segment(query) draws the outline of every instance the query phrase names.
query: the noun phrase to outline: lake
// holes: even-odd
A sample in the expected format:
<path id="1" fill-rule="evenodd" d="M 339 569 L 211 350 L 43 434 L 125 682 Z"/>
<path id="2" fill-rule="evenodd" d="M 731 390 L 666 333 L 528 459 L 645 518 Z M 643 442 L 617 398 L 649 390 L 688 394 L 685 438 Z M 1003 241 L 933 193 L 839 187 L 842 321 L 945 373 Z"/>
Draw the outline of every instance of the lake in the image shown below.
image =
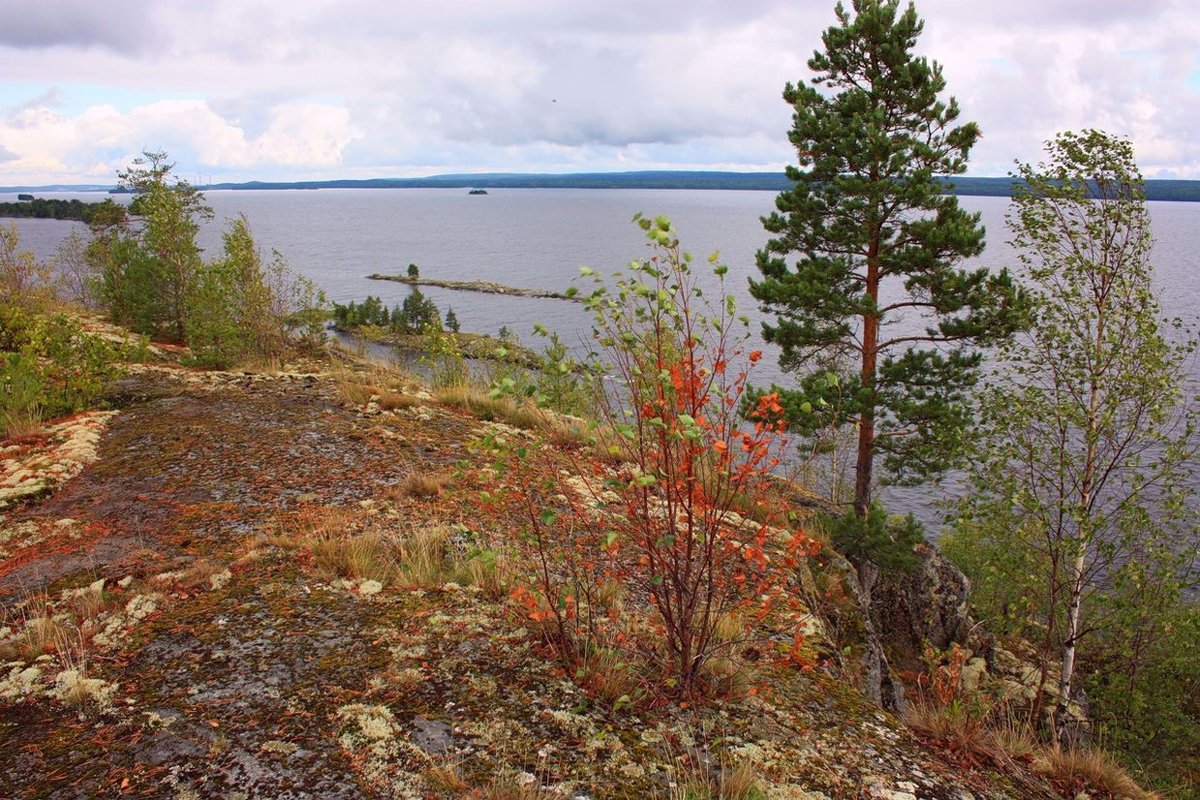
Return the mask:
<path id="1" fill-rule="evenodd" d="M 410 263 L 418 264 L 422 277 L 452 280 L 484 279 L 518 287 L 564 290 L 578 277 L 580 265 L 610 273 L 648 254 L 641 231 L 629 221 L 635 212 L 669 215 L 679 232 L 682 244 L 702 261 L 714 249 L 729 268 L 726 289 L 738 297 L 740 309 L 754 319 L 754 331 L 762 318 L 747 293 L 747 277 L 755 276 L 754 253 L 768 240 L 758 218 L 773 209 L 774 193 L 749 191 L 494 189 L 487 196 L 472 196 L 462 189 L 326 189 L 285 191 L 213 191 L 206 194 L 216 218 L 201 231 L 200 243 L 211 255 L 220 252 L 223 221 L 244 213 L 262 250 L 278 249 L 296 271 L 314 280 L 334 300 L 345 303 L 374 293 L 390 306 L 401 303 L 411 289 L 401 284 L 365 279 L 370 273 L 403 274 Z M 495 334 L 503 325 L 528 340 L 535 321 L 559 332 L 567 343 L 586 350 L 591 319 L 578 303 L 421 288 L 443 310 L 452 306 L 464 330 Z M 1196 279 L 1195 259 L 1200 250 L 1200 203 L 1152 202 L 1155 280 L 1164 313 L 1195 326 L 1200 310 L 1200 280 Z M 988 232 L 988 248 L 975 262 L 994 268 L 1017 265 L 1004 225 L 1008 198 L 962 197 L 961 206 L 981 213 Z M 22 246 L 48 258 L 75 223 L 41 220 L 13 220 L 21 230 Z M 890 487 L 885 495 L 892 510 L 911 509 L 934 530 L 938 524 L 936 487 Z M 784 381 L 769 349 L 754 382 Z M 38 193 L 45 197 L 104 199 L 96 194 Z M 1192 397 L 1200 381 L 1198 366 L 1192 363 Z M 16 200 L 15 194 L 0 193 L 0 202 Z"/>

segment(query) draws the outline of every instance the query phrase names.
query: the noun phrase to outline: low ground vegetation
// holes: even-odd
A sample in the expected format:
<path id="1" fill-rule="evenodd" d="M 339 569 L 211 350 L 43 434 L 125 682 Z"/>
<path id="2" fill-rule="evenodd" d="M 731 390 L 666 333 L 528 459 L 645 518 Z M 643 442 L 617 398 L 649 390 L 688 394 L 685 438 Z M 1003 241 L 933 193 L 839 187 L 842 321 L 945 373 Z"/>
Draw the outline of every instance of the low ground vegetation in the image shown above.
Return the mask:
<path id="1" fill-rule="evenodd" d="M 118 417 L 101 461 L 83 477 L 80 494 L 45 494 L 0 511 L 0 598 L 6 615 L 0 625 L 0 726 L 32 715 L 41 725 L 27 733 L 58 760 L 53 714 L 71 708 L 96 741 L 134 730 L 157 742 L 159 722 L 132 723 L 126 711 L 150 699 L 139 688 L 172 680 L 149 655 L 157 638 L 209 652 L 214 641 L 272 654 L 260 663 L 295 662 L 268 640 L 280 631 L 320 653 L 321 678 L 288 689 L 289 715 L 306 706 L 295 692 L 330 693 L 317 725 L 335 725 L 321 743 L 293 734 L 319 760 L 333 746 L 360 786 L 381 794 L 403 787 L 478 797 L 559 797 L 581 788 L 603 797 L 628 784 L 636 796 L 743 798 L 804 795 L 801 782 L 847 798 L 875 779 L 881 791 L 908 790 L 891 778 L 831 765 L 808 746 L 848 719 L 901 776 L 926 769 L 931 787 L 954 783 L 950 762 L 984 784 L 1002 774 L 1010 793 L 1150 797 L 1099 751 L 1043 744 L 1007 707 L 961 686 L 961 659 L 934 655 L 908 719 L 939 755 L 920 749 L 827 673 L 850 674 L 828 605 L 850 592 L 817 566 L 824 549 L 775 480 L 782 410 L 771 393 L 743 402 L 749 371 L 761 355 L 747 348 L 727 299 L 707 308 L 668 219 L 639 219 L 653 253 L 587 296 L 612 382 L 591 385 L 552 335 L 539 371 L 473 375 L 452 333 L 426 324 L 429 387 L 398 371 L 320 352 L 318 372 L 257 377 L 180 368 L 294 355 L 299 325 L 314 325 L 320 304 L 282 302 L 242 220 L 226 234 L 225 258 L 194 273 L 179 306 L 129 293 L 126 320 L 168 337 L 180 331 L 190 350 L 172 350 L 64 315 L 44 271 L 13 245 L 3 264 L 0 387 L 7 436 L 38 430 L 38 420 L 100 405 L 123 374 L 133 420 Z M 222 732 L 204 737 L 208 766 L 190 761 L 174 774 L 213 778 L 225 754 L 292 752 L 301 745 L 280 739 L 250 746 L 247 722 L 177 698 L 206 696 L 211 678 L 175 688 L 179 712 Z M 127 774 L 80 777 L 94 789 L 167 779 L 115 742 Z M 148 222 L 137 234 L 108 230 L 102 247 L 138 248 L 160 243 Z M 498 682 L 520 686 L 537 701 L 503 709 L 498 728 L 482 721 L 503 702 Z M 253 697 L 263 715 L 285 720 L 277 685 Z M 874 534 L 894 542 L 912 537 L 904 520 L 882 518 Z M 254 640 L 228 639 L 230 618 L 244 621 Z M 160 442 L 161 454 L 125 457 L 144 441 Z M 169 436 L 161 412 L 145 410 L 165 399 L 172 409 Z M 14 601 L 13 580 L 42 583 Z M 36 778 L 22 766 L 4 780 L 27 780 L 36 791 Z M 822 704 L 836 706 L 837 718 L 820 720 Z M 397 718 L 399 708 L 420 710 L 413 720 Z M 358 483 L 343 477 L 369 462 Z M 562 414 L 589 410 L 594 422 Z M 1164 685 L 1180 673 L 1167 665 Z"/>

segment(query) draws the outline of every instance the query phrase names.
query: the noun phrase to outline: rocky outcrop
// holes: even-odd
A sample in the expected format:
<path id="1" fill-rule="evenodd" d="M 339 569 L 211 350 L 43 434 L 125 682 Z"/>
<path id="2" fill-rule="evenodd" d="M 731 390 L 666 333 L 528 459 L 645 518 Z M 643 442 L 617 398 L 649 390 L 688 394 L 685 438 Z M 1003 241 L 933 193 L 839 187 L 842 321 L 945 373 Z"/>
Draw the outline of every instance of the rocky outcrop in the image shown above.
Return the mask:
<path id="1" fill-rule="evenodd" d="M 920 668 L 922 651 L 927 645 L 943 650 L 956 643 L 964 646 L 973 623 L 969 615 L 970 584 L 966 576 L 943 555 L 933 543 L 924 543 L 918 549 L 919 564 L 912 572 L 882 576 L 872 592 L 872 617 L 886 647 L 897 663 L 905 668 Z"/>
<path id="2" fill-rule="evenodd" d="M 932 544 L 922 544 L 918 550 L 919 563 L 911 573 L 884 574 L 869 563 L 857 568 L 841 555 L 833 552 L 824 553 L 824 571 L 846 589 L 840 601 L 825 604 L 842 646 L 848 645 L 860 660 L 861 690 L 881 707 L 897 712 L 903 711 L 905 703 L 904 687 L 898 677 L 901 671 L 924 671 L 922 655 L 926 645 L 943 650 L 956 643 L 964 646 L 974 624 L 969 616 L 969 580 Z"/>
<path id="3" fill-rule="evenodd" d="M 884 640 L 869 609 L 872 605 L 871 592 L 878 580 L 878 573 L 870 566 L 864 571 L 858 570 L 842 555 L 827 547 L 822 551 L 817 568 L 820 574 L 811 579 L 815 588 L 809 592 L 825 617 L 824 624 L 835 659 L 848 658 L 858 664 L 844 663 L 845 672 L 859 676 L 858 689 L 878 706 L 897 713 L 904 711 L 905 698 L 904 689 L 890 665 Z"/>

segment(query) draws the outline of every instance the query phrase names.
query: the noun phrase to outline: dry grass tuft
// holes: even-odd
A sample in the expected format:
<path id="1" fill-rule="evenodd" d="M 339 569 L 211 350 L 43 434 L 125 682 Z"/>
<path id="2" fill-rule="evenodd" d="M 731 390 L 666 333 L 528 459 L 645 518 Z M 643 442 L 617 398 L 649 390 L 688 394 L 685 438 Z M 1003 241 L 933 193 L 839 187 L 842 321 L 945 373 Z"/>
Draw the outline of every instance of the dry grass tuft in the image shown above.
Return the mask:
<path id="1" fill-rule="evenodd" d="M 453 571 L 448 568 L 450 541 L 449 532 L 445 527 L 437 526 L 415 531 L 400 541 L 396 548 L 396 562 L 401 582 L 408 586 L 419 588 L 438 588 L 451 577 Z"/>
<path id="2" fill-rule="evenodd" d="M 444 487 L 451 481 L 449 475 L 412 471 L 388 494 L 393 496 L 404 497 L 429 498 L 440 496 Z"/>
<path id="3" fill-rule="evenodd" d="M 0 440 L 20 438 L 33 435 L 41 431 L 42 425 L 40 415 L 35 412 L 31 413 L 9 412 L 0 412 Z"/>
<path id="4" fill-rule="evenodd" d="M 396 391 L 389 389 L 378 389 L 375 393 L 379 398 L 378 403 L 379 407 L 384 410 L 393 410 L 413 407 L 421 405 L 421 400 L 418 398 L 400 391 Z"/>
<path id="5" fill-rule="evenodd" d="M 758 786 L 758 772 L 754 765 L 746 761 L 742 761 L 735 764 L 723 763 L 718 779 L 718 792 L 717 797 L 721 800 L 757 800 L 766 796 Z"/>
<path id="6" fill-rule="evenodd" d="M 355 368 L 343 367 L 332 372 L 331 376 L 337 388 L 339 397 L 347 404 L 353 406 L 366 406 L 373 396 L 377 397 L 381 409 L 390 410 L 420 405 L 421 401 L 409 394 L 420 389 L 420 384 L 402 370 L 371 365 L 360 364 Z"/>
<path id="7" fill-rule="evenodd" d="M 185 589 L 210 588 L 212 584 L 212 577 L 225 570 L 221 564 L 207 559 L 202 559 L 193 563 L 176 581 L 177 586 Z"/>
<path id="8" fill-rule="evenodd" d="M 491 551 L 481 551 L 468 556 L 459 566 L 457 571 L 460 579 L 467 584 L 480 588 L 485 596 L 491 599 L 499 599 L 507 595 L 512 581 L 511 569 L 506 559 L 499 554 Z"/>
<path id="9" fill-rule="evenodd" d="M 592 443 L 596 440 L 589 423 L 576 418 L 555 413 L 544 413 L 540 426 L 550 444 L 560 448 L 572 448 Z"/>
<path id="10" fill-rule="evenodd" d="M 343 401 L 352 406 L 366 406 L 371 397 L 377 394 L 375 387 L 371 385 L 352 378 L 337 377 L 337 383 L 338 395 Z"/>
<path id="11" fill-rule="evenodd" d="M 587 688 L 591 696 L 605 705 L 616 708 L 628 708 L 637 704 L 646 694 L 638 671 L 622 652 L 611 648 L 593 647 L 584 651 L 576 671 L 576 680 Z"/>
<path id="12" fill-rule="evenodd" d="M 510 581 L 510 571 L 506 559 L 493 551 L 476 549 L 468 553 L 463 552 L 452 540 L 450 530 L 442 525 L 415 530 L 396 545 L 396 561 L 400 583 L 416 588 L 438 588 L 449 582 L 479 587 L 488 597 L 497 598 L 506 595 Z"/>
<path id="13" fill-rule="evenodd" d="M 929 699 L 918 699 L 905 708 L 904 721 L 909 727 L 925 737 L 948 745 L 955 751 L 977 753 L 1004 767 L 1029 790 L 1029 796 L 1046 796 L 1046 790 L 1018 765 L 1031 762 L 1033 771 L 1053 785 L 1056 791 L 1066 791 L 1070 797 L 1076 794 L 1138 800 L 1157 800 L 1158 795 L 1141 789 L 1112 757 L 1099 749 L 1065 749 L 1040 743 L 1030 727 L 1014 722 L 1004 714 L 998 719 L 969 714 L 961 702 L 941 704 Z"/>
<path id="14" fill-rule="evenodd" d="M 237 366 L 245 371 L 262 374 L 276 375 L 284 371 L 283 359 L 279 355 L 256 354 L 249 356 Z"/>
<path id="15" fill-rule="evenodd" d="M 317 536 L 306 538 L 303 546 L 310 553 L 316 570 L 327 579 L 339 578 L 376 580 L 386 585 L 396 576 L 396 561 L 389 546 L 379 533 L 369 532 L 350 536 Z"/>
<path id="16" fill-rule="evenodd" d="M 970 750 L 982 754 L 989 754 L 995 745 L 991 732 L 981 719 L 968 713 L 960 704 L 943 705 L 916 697 L 905 708 L 903 720 L 908 727 L 929 738 L 953 744 L 957 748 Z"/>
<path id="17" fill-rule="evenodd" d="M 455 797 L 460 796 L 470 788 L 468 783 L 463 779 L 460 770 L 456 764 L 437 764 L 426 767 L 420 775 L 436 797 L 450 796 Z"/>
<path id="18" fill-rule="evenodd" d="M 17 636 L 0 644 L 0 661 L 20 660 L 31 661 L 44 654 L 54 653 L 71 630 L 69 626 L 49 615 L 26 617 Z"/>
<path id="19" fill-rule="evenodd" d="M 672 785 L 671 800 L 766 800 L 766 794 L 759 786 L 758 771 L 752 763 L 740 760 L 736 762 L 722 761 L 717 769 L 705 764 L 698 753 L 692 753 L 682 759 L 684 765 L 679 769 L 683 774 L 677 777 L 676 782 Z"/>
<path id="20" fill-rule="evenodd" d="M 435 394 L 438 401 L 450 406 L 466 411 L 481 420 L 503 422 L 512 426 L 528 430 L 543 430 L 547 425 L 547 414 L 530 403 L 518 403 L 507 397 L 491 397 L 485 392 L 469 385 L 457 385 L 438 389 Z"/>
<path id="21" fill-rule="evenodd" d="M 1010 757 L 1025 760 L 1031 759 L 1041 746 L 1035 734 L 1028 725 L 1009 720 L 992 727 L 990 731 L 992 743 L 996 749 Z"/>
<path id="22" fill-rule="evenodd" d="M 342 535 L 358 529 L 361 523 L 361 514 L 353 509 L 334 506 L 318 506 L 304 509 L 296 513 L 288 515 L 280 520 L 277 527 L 281 533 L 287 533 L 298 538 L 316 538 Z"/>
<path id="23" fill-rule="evenodd" d="M 1077 787 L 1105 793 L 1114 797 L 1135 800 L 1158 800 L 1159 795 L 1141 789 L 1115 760 L 1103 751 L 1087 749 L 1065 749 L 1055 747 L 1042 749 L 1033 759 L 1033 768 L 1055 784 L 1068 787 L 1073 793 Z"/>
<path id="24" fill-rule="evenodd" d="M 746 664 L 736 657 L 720 656 L 712 656 L 703 663 L 702 671 L 706 681 L 716 695 L 729 700 L 738 700 L 746 697 L 753 685 L 754 673 Z"/>
<path id="25" fill-rule="evenodd" d="M 716 622 L 713 635 L 717 644 L 724 644 L 744 640 L 747 636 L 748 630 L 746 621 L 740 613 L 728 612 L 721 615 Z"/>
<path id="26" fill-rule="evenodd" d="M 464 796 L 469 800 L 549 800 L 560 796 L 545 791 L 535 779 L 522 781 L 521 776 L 500 776 L 492 779 L 484 786 L 472 789 Z"/>
<path id="27" fill-rule="evenodd" d="M 109 608 L 112 599 L 105 591 L 102 583 L 97 582 L 81 590 L 70 599 L 69 607 L 79 623 L 96 619 Z"/>

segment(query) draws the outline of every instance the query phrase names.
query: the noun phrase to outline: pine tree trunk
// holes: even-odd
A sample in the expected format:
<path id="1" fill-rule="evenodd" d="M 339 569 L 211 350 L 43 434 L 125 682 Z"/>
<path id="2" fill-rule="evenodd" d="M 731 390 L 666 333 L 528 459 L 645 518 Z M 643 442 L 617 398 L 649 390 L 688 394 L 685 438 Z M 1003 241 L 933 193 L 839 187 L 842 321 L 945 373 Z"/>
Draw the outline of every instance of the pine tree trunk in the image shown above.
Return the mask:
<path id="1" fill-rule="evenodd" d="M 866 516 L 872 501 L 873 462 L 875 433 L 875 410 L 873 392 L 876 376 L 878 349 L 879 319 L 876 313 L 863 314 L 862 355 L 860 385 L 863 390 L 872 393 L 860 414 L 855 479 L 854 511 L 860 518 Z M 866 293 L 877 302 L 880 277 L 879 251 L 880 243 L 877 234 L 870 244 L 867 261 Z"/>

